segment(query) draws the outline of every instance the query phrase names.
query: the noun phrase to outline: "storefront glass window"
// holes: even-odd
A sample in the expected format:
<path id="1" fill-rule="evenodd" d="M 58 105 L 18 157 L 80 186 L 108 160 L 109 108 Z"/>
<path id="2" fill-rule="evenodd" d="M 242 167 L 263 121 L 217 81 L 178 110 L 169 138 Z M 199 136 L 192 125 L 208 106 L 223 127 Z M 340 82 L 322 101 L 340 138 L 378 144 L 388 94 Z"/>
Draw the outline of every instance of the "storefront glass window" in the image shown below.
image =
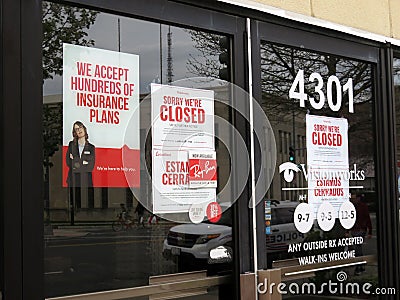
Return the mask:
<path id="1" fill-rule="evenodd" d="M 374 100 L 372 72 L 373 68 L 371 64 L 325 53 L 321 53 L 265 42 L 261 42 L 261 65 L 262 105 L 274 131 L 277 143 L 277 166 L 271 186 L 275 192 L 265 200 L 265 212 L 267 259 L 269 268 L 297 266 L 292 270 L 296 276 L 287 274 L 284 280 L 299 279 L 316 284 L 317 290 L 331 279 L 336 282 L 340 272 L 344 272 L 347 281 L 358 282 L 369 282 L 376 286 L 378 279 L 376 256 L 377 252 L 377 201 L 375 179 L 373 106 Z M 321 271 L 307 272 L 311 264 Z M 328 270 L 323 269 L 336 264 L 344 266 Z M 351 293 L 343 292 L 335 295 L 346 297 Z M 330 295 L 332 291 L 324 290 L 320 295 Z"/>
<path id="2" fill-rule="evenodd" d="M 206 270 L 207 275 L 215 275 L 221 272 L 229 273 L 232 269 L 232 262 L 208 264 L 208 253 L 212 248 L 211 241 L 224 237 L 225 241 L 214 246 L 232 245 L 232 220 L 230 210 L 226 211 L 218 224 L 204 225 L 202 230 L 192 224 L 182 225 L 154 216 L 141 206 L 129 185 L 124 187 L 118 182 L 113 182 L 112 173 L 100 179 L 94 171 L 129 172 L 128 167 L 99 166 L 100 155 L 110 164 L 119 157 L 111 151 L 106 153 L 101 145 L 115 141 L 115 135 L 123 135 L 119 131 L 112 135 L 107 127 L 123 121 L 123 111 L 133 102 L 117 98 L 96 98 L 96 91 L 103 94 L 131 95 L 133 89 L 138 94 L 138 104 L 150 94 L 152 83 L 167 84 L 177 80 L 199 76 L 218 77 L 222 66 L 218 57 L 220 50 L 219 41 L 225 36 L 114 15 L 97 11 L 44 2 L 43 7 L 43 128 L 44 151 L 43 162 L 44 173 L 45 273 L 45 283 L 46 297 L 53 297 L 148 285 L 151 276 L 200 270 Z M 150 121 L 150 107 L 147 111 L 140 111 L 140 122 L 136 134 L 137 140 L 149 147 L 140 157 L 141 163 L 150 161 L 150 165 L 138 164 L 133 184 L 139 196 L 147 200 L 151 199 L 152 188 L 145 179 L 144 173 L 151 169 L 151 138 L 142 124 Z M 90 105 L 91 101 L 98 101 L 105 111 L 91 110 L 86 121 L 82 120 L 79 113 L 66 107 L 67 89 L 91 89 L 94 98 L 76 98 L 79 107 Z M 221 154 L 218 171 L 219 190 L 229 174 L 229 155 Z M 69 64 L 74 58 L 77 62 L 79 75 L 83 81 L 77 82 Z M 208 290 L 207 299 L 219 299 L 217 287 Z M 78 113 L 69 124 L 64 122 L 66 113 Z M 69 74 L 70 86 L 63 86 L 64 74 Z M 227 110 L 215 109 L 224 118 L 229 118 Z M 215 143 L 217 154 L 224 150 L 224 144 Z M 115 59 L 120 59 L 125 65 L 115 67 Z M 69 143 L 76 136 L 77 145 Z M 98 58 L 96 65 L 87 62 Z M 102 123 L 94 129 L 93 122 Z M 112 112 L 112 105 L 119 113 Z"/>

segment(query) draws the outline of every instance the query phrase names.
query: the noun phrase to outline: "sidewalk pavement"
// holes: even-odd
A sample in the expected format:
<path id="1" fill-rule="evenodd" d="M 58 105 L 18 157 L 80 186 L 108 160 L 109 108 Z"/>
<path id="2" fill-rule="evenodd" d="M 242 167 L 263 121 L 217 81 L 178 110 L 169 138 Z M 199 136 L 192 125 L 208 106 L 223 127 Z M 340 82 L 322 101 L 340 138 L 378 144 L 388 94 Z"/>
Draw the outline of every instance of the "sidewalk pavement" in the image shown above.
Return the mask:
<path id="1" fill-rule="evenodd" d="M 73 225 L 75 226 L 69 225 L 50 225 L 45 226 L 44 230 L 44 234 L 45 238 L 73 237 L 79 237 L 86 236 L 92 233 L 107 233 L 112 231 L 111 224 L 106 225 Z"/>

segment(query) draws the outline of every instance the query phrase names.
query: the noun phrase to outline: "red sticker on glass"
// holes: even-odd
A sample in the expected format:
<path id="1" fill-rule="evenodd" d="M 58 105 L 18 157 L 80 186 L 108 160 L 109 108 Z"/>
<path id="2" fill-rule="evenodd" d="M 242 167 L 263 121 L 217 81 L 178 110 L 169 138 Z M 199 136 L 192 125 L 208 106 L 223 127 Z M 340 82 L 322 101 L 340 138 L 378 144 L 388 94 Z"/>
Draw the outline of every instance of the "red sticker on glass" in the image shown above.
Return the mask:
<path id="1" fill-rule="evenodd" d="M 189 151 L 189 188 L 217 188 L 217 168 L 216 151 Z"/>
<path id="2" fill-rule="evenodd" d="M 216 202 L 212 202 L 207 205 L 206 213 L 207 217 L 210 222 L 214 223 L 218 222 L 221 218 L 222 214 L 222 210 L 220 205 Z"/>

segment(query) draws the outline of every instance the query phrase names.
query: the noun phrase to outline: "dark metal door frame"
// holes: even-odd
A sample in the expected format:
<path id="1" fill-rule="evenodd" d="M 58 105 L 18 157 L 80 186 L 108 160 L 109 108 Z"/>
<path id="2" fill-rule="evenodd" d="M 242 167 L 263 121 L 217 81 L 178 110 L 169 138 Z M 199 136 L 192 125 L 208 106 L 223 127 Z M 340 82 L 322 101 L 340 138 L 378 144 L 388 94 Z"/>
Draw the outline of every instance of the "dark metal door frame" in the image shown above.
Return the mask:
<path id="1" fill-rule="evenodd" d="M 307 31 L 308 25 L 299 25 L 303 29 L 294 28 L 295 21 L 285 26 L 252 20 L 252 50 L 254 94 L 255 99 L 261 99 L 261 90 L 260 41 L 263 40 L 313 51 L 330 53 L 358 60 L 369 62 L 374 65 L 374 84 L 375 100 L 374 115 L 376 146 L 375 150 L 376 156 L 376 173 L 377 193 L 380 216 L 377 220 L 380 240 L 378 244 L 379 275 L 381 287 L 395 287 L 399 291 L 400 287 L 399 252 L 399 227 L 392 225 L 399 222 L 397 192 L 397 177 L 395 168 L 396 164 L 395 153 L 396 149 L 395 138 L 395 126 L 393 100 L 393 91 L 392 62 L 390 49 L 384 45 L 354 37 L 344 34 L 324 29 L 319 30 L 315 28 Z M 265 235 L 260 229 L 258 237 L 259 269 L 266 268 L 267 264 L 265 256 Z M 263 217 L 257 221 L 259 227 L 263 229 Z M 258 215 L 263 216 L 263 208 L 260 204 Z"/>
<path id="2" fill-rule="evenodd" d="M 2 121 L 1 132 L 1 198 L 1 271 L 3 299 L 40 299 L 43 293 L 43 249 L 42 245 L 43 241 L 42 225 L 43 217 L 42 188 L 42 155 L 41 146 L 42 142 L 41 111 L 42 102 L 41 39 L 41 1 L 1 0 L 1 85 L 2 99 L 0 112 Z"/>

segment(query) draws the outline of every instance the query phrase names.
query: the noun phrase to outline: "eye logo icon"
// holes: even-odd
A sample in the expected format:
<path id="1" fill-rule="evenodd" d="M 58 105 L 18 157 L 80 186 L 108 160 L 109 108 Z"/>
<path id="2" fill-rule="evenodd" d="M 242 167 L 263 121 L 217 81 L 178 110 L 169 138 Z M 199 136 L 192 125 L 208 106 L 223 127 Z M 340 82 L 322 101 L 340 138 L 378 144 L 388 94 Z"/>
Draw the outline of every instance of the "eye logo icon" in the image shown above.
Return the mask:
<path id="1" fill-rule="evenodd" d="M 285 172 L 284 173 L 284 178 L 286 182 L 292 182 L 294 178 L 294 172 L 296 172 L 296 173 L 301 171 L 299 167 L 295 164 L 291 162 L 287 162 L 282 164 L 279 166 L 279 173 Z"/>

